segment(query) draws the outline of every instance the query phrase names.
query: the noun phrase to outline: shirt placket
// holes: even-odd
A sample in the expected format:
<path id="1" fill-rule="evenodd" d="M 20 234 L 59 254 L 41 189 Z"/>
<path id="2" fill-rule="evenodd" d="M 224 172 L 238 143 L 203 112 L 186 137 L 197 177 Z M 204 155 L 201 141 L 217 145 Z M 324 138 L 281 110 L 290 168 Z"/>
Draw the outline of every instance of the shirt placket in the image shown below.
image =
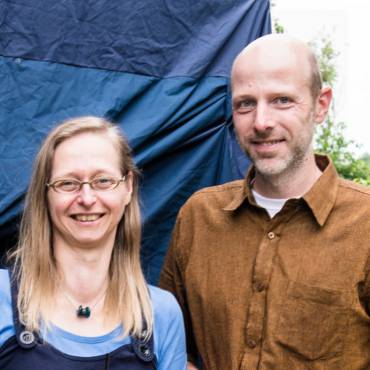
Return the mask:
<path id="1" fill-rule="evenodd" d="M 282 222 L 277 220 L 281 217 L 277 217 L 276 222 L 270 221 L 265 229 L 259 245 L 253 271 L 252 284 L 252 293 L 247 315 L 246 334 L 246 344 L 241 366 L 240 370 L 257 370 L 260 360 L 263 336 L 263 330 L 266 319 L 266 297 L 268 290 L 272 269 L 280 238 Z"/>

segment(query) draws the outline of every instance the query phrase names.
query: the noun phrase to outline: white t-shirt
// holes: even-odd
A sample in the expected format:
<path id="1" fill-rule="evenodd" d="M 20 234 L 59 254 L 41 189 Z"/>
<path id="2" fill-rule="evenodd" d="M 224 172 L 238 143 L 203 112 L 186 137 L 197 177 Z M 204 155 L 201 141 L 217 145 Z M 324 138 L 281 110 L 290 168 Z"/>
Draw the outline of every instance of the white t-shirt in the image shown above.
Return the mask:
<path id="1" fill-rule="evenodd" d="M 283 207 L 285 203 L 288 199 L 282 199 L 268 198 L 263 196 L 258 193 L 253 189 L 252 188 L 252 192 L 254 196 L 255 200 L 258 205 L 266 210 L 271 218 L 273 218 Z"/>

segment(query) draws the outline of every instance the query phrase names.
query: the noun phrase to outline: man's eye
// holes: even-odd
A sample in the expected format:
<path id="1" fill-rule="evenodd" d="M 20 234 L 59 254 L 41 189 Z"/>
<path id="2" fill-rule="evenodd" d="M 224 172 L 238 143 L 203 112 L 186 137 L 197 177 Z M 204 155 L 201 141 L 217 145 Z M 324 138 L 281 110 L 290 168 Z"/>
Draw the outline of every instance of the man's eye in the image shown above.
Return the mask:
<path id="1" fill-rule="evenodd" d="M 244 101 L 237 102 L 235 106 L 235 109 L 240 112 L 246 112 L 250 111 L 254 108 L 256 104 L 255 101 L 251 100 L 242 100 Z"/>
<path id="2" fill-rule="evenodd" d="M 275 98 L 275 102 L 278 104 L 287 104 L 291 102 L 291 99 L 290 98 L 285 96 L 283 96 Z"/>

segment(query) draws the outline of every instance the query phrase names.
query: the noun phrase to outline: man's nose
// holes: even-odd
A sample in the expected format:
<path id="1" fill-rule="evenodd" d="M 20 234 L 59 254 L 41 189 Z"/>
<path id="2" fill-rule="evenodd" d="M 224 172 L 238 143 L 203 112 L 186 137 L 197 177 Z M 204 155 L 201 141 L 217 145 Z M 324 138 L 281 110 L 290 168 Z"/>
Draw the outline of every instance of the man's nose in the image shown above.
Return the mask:
<path id="1" fill-rule="evenodd" d="M 256 131 L 261 132 L 272 129 L 274 125 L 274 121 L 271 112 L 271 108 L 269 108 L 268 104 L 267 104 L 263 102 L 262 103 L 258 103 L 258 104 L 255 111 L 254 123 L 254 127 Z"/>
<path id="2" fill-rule="evenodd" d="M 78 199 L 80 203 L 86 206 L 90 206 L 94 204 L 96 201 L 96 199 L 95 190 L 92 189 L 89 183 L 84 183 L 81 188 L 80 191 Z"/>

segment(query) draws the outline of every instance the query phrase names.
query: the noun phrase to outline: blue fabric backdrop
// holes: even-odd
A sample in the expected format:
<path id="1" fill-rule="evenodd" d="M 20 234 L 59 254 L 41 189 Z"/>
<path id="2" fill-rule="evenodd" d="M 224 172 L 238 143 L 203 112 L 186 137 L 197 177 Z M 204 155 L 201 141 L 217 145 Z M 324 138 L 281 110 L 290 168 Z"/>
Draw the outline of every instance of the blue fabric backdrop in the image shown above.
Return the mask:
<path id="1" fill-rule="evenodd" d="M 1 0 L 0 5 L 0 226 L 1 249 L 7 249 L 14 240 L 23 198 L 29 181 L 33 158 L 43 138 L 54 125 L 67 118 L 82 115 L 100 115 L 118 122 L 127 135 L 134 150 L 136 163 L 142 171 L 141 194 L 144 225 L 142 256 L 144 270 L 149 281 L 155 283 L 158 277 L 176 215 L 180 207 L 193 192 L 203 187 L 221 183 L 243 176 L 248 162 L 237 146 L 231 123 L 229 76 L 232 61 L 242 48 L 257 37 L 270 32 L 269 0 L 263 0 L 83 0 Z"/>

